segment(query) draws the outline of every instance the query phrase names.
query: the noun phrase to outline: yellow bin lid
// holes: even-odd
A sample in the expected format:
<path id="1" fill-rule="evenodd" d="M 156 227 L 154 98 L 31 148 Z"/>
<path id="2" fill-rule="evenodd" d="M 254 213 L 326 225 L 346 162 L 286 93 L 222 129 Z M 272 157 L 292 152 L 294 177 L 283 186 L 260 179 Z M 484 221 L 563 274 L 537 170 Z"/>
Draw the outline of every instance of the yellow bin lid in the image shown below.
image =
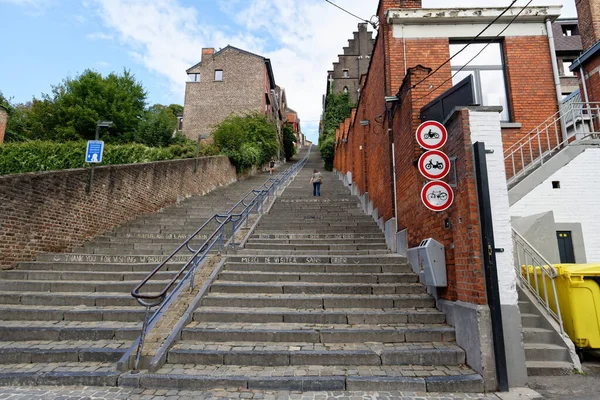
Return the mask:
<path id="1" fill-rule="evenodd" d="M 563 276 L 567 277 L 572 276 L 581 276 L 579 277 L 588 276 L 600 276 L 600 264 L 554 264 L 554 266 L 557 270 L 559 276 Z"/>

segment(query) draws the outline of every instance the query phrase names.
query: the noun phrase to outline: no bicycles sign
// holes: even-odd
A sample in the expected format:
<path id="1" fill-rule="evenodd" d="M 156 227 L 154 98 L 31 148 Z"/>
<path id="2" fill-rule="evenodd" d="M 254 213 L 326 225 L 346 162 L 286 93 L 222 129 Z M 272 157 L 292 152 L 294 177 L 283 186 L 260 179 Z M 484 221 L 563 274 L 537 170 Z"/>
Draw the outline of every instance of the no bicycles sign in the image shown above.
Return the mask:
<path id="1" fill-rule="evenodd" d="M 446 183 L 442 181 L 430 181 L 422 188 L 421 195 L 421 199 L 424 205 L 431 210 L 438 212 L 446 210 L 452 205 L 454 198 L 454 194 L 452 188 Z"/>
<path id="2" fill-rule="evenodd" d="M 419 126 L 416 132 L 416 139 L 421 147 L 427 150 L 437 150 L 444 146 L 448 137 L 447 129 L 440 123 L 436 121 L 426 121 Z"/>

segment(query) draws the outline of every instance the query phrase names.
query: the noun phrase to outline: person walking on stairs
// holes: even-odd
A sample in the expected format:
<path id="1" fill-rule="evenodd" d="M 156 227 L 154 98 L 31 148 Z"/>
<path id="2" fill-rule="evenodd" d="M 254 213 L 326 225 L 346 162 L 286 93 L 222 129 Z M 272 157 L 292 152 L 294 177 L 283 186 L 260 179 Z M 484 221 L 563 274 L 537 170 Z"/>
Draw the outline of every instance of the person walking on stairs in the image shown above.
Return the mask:
<path id="1" fill-rule="evenodd" d="M 269 163 L 269 166 L 270 176 L 272 176 L 274 172 L 275 168 L 275 160 L 276 159 L 272 158 Z"/>
<path id="2" fill-rule="evenodd" d="M 323 178 L 321 173 L 316 169 L 314 169 L 313 174 L 310 181 L 313 185 L 313 196 L 320 196 L 320 188 L 322 181 Z"/>

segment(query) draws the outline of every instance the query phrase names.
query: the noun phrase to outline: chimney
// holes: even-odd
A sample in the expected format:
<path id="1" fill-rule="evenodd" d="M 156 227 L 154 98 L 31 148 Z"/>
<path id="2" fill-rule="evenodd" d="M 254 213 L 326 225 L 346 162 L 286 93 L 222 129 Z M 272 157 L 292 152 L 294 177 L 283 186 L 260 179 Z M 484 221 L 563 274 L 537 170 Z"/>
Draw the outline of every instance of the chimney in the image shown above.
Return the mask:
<path id="1" fill-rule="evenodd" d="M 584 51 L 592 47 L 597 42 L 600 40 L 600 2 L 597 0 L 575 0 L 579 22 L 579 29 L 581 36 Z"/>
<path id="2" fill-rule="evenodd" d="M 6 110 L 1 106 L 0 107 L 0 145 L 3 143 L 7 124 L 8 120 L 8 114 Z"/>
<path id="3" fill-rule="evenodd" d="M 400 0 L 399 3 L 399 7 L 402 8 L 422 8 L 422 0 Z"/>
<path id="4" fill-rule="evenodd" d="M 203 48 L 202 51 L 202 57 L 201 61 L 203 61 L 205 60 L 205 56 L 208 57 L 212 57 L 214 54 L 214 48 Z"/>

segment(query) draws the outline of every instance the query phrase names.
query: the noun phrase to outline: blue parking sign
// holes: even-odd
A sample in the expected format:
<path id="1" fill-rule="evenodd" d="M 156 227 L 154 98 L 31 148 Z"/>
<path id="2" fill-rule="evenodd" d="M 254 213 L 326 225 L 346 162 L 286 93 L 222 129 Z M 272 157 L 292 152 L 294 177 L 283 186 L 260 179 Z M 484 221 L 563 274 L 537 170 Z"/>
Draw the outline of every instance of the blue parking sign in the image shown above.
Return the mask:
<path id="1" fill-rule="evenodd" d="M 86 162 L 91 163 L 101 163 L 102 159 L 104 145 L 103 141 L 91 140 L 87 142 L 86 158 Z"/>

